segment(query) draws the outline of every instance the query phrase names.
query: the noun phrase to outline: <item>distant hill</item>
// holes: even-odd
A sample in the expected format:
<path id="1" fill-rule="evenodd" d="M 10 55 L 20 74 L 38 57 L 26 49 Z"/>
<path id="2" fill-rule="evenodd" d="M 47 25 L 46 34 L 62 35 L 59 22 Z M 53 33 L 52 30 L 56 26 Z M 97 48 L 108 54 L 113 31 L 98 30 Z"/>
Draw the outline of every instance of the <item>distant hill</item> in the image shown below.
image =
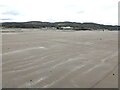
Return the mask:
<path id="1" fill-rule="evenodd" d="M 63 29 L 64 31 L 65 27 L 70 27 L 72 27 L 68 29 L 76 30 L 119 30 L 120 26 L 106 25 L 94 23 L 84 23 L 70 22 L 53 22 L 55 23 L 48 22 L 34 21 L 30 21 L 28 22 L 6 22 L 2 23 L 2 27 L 5 28 L 53 28 L 53 27 L 57 29 Z M 69 28 L 65 28 L 67 29 Z"/>

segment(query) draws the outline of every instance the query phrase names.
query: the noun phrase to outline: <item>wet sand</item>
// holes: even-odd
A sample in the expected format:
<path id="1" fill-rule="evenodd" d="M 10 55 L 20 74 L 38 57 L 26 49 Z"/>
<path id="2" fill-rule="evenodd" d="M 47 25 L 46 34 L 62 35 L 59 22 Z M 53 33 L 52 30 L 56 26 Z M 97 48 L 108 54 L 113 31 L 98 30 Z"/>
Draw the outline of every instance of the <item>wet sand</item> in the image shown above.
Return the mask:
<path id="1" fill-rule="evenodd" d="M 117 88 L 118 86 L 118 70 L 117 72 L 118 64 L 118 32 L 116 31 L 86 31 L 68 32 L 46 31 L 37 31 L 35 32 L 16 32 L 13 34 L 2 34 L 2 45 L 3 43 L 2 52 L 2 84 L 3 88 Z"/>

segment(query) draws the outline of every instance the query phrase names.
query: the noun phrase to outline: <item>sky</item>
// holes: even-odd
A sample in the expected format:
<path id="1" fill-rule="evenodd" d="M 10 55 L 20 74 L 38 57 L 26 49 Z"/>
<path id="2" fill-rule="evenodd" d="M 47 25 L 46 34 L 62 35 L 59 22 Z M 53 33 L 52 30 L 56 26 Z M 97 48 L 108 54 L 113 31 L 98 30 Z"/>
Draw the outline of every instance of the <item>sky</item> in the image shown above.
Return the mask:
<path id="1" fill-rule="evenodd" d="M 73 22 L 82 22 L 80 23 L 87 22 L 92 22 L 101 24 L 112 25 L 117 25 L 118 23 L 118 4 L 119 0 L 0 0 L 0 22 L 20 22 L 33 21 L 37 21 L 54 22 L 70 21 Z"/>

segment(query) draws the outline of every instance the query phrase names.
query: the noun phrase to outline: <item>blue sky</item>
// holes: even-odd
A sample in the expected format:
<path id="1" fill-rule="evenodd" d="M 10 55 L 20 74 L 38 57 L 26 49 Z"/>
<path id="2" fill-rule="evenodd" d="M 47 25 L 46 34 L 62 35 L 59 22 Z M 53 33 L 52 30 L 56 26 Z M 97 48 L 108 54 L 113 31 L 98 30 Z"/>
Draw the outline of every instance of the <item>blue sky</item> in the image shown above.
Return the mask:
<path id="1" fill-rule="evenodd" d="M 93 22 L 102 24 L 117 25 L 118 23 L 118 1 L 120 0 L 1 0 L 0 3 L 0 18 L 0 22 L 16 22 L 33 21 L 47 21 L 51 22 L 64 21 L 81 22 Z"/>

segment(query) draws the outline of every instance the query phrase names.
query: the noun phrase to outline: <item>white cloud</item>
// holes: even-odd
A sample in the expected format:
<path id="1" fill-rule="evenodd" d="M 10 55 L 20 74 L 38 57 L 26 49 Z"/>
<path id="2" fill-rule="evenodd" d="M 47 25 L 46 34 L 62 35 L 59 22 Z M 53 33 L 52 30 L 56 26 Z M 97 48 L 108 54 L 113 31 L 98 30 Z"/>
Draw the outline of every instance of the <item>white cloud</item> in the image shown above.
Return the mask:
<path id="1" fill-rule="evenodd" d="M 91 22 L 107 24 L 117 24 L 118 14 L 118 9 L 117 11 L 118 6 L 117 5 L 119 0 L 1 0 L 1 2 L 0 6 L 5 6 L 0 9 L 2 13 L 12 11 L 16 11 L 11 13 L 19 13 L 19 14 L 15 16 L 16 15 L 10 16 L 12 15 L 0 15 L 1 16 L 4 18 L 10 18 L 12 19 L 8 21 L 30 21 L 34 20 L 41 21 L 68 21 L 85 22 Z"/>

